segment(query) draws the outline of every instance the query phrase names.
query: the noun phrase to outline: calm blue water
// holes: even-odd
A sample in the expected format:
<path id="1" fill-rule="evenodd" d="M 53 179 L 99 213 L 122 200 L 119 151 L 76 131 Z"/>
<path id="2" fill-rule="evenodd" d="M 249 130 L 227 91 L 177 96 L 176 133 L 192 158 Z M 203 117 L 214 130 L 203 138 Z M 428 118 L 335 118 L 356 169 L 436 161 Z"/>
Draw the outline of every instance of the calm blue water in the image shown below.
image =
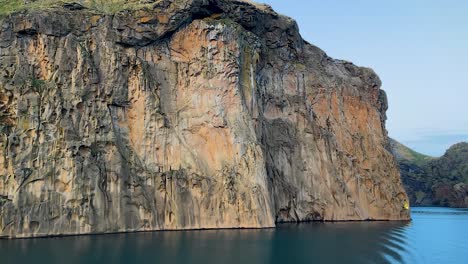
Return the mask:
<path id="1" fill-rule="evenodd" d="M 285 224 L 275 229 L 247 230 L 228 230 L 165 232 L 39 239 L 15 240 L 0 240 L 0 263 L 58 263 L 62 264 L 81 263 L 254 263 L 429 263 L 445 264 L 452 263 L 468 264 L 468 209 L 430 208 L 413 208 L 412 213 L 412 223 L 378 222 Z"/>

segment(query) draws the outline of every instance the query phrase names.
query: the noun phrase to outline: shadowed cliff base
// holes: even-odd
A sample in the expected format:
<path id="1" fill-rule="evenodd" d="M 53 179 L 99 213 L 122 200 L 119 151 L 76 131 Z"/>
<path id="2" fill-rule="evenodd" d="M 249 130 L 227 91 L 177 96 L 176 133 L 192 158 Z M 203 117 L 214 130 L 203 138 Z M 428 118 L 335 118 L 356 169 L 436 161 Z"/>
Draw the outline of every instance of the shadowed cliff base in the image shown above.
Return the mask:
<path id="1" fill-rule="evenodd" d="M 277 14 L 268 7 L 241 1 L 148 1 L 142 9 L 120 11 L 110 15 L 91 9 L 65 6 L 17 12 L 4 17 L 0 30 L 0 132 L 0 235 L 10 237 L 183 229 L 240 228 L 274 227 L 276 222 L 347 220 L 409 220 L 409 212 L 402 207 L 407 197 L 402 187 L 395 158 L 390 151 L 385 125 L 387 102 L 378 77 L 372 70 L 330 58 L 323 51 L 301 39 L 295 20 Z"/>

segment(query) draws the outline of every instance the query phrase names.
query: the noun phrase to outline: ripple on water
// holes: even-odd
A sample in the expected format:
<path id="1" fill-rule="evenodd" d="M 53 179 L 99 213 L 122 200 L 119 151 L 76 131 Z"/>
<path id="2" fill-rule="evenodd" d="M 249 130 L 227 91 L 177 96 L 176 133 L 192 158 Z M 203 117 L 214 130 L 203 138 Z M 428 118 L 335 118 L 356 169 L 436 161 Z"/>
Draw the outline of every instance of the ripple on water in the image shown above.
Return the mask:
<path id="1" fill-rule="evenodd" d="M 220 230 L 198 231 L 164 232 L 60 238 L 50 239 L 0 240 L 0 263 L 65 263 L 69 264 L 78 263 L 203 263 L 279 263 L 385 263 L 464 264 L 468 263 L 468 210 L 462 210 L 442 208 L 414 208 L 412 212 L 413 222 L 369 222 L 284 224 L 275 229 L 257 230 Z"/>

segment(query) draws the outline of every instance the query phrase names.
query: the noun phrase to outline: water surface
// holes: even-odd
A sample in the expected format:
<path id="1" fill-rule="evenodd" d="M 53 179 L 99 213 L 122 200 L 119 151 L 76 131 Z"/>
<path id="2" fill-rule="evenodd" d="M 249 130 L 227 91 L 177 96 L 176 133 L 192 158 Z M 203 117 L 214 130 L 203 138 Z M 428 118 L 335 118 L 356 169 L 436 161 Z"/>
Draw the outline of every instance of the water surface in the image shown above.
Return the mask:
<path id="1" fill-rule="evenodd" d="M 179 231 L 56 238 L 15 240 L 0 240 L 0 263 L 61 263 L 198 263 L 340 263 L 453 263 L 468 264 L 468 209 L 430 208 L 413 208 L 412 213 L 413 221 L 409 223 L 403 222 L 359 222 L 282 224 L 277 229 Z"/>

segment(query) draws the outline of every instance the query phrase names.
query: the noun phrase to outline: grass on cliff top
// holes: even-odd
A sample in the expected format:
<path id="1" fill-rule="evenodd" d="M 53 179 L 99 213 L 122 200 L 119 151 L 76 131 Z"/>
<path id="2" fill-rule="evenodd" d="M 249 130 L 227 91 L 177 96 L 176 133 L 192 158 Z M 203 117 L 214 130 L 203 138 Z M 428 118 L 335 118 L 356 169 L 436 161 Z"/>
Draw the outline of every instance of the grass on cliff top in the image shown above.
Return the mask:
<path id="1" fill-rule="evenodd" d="M 36 10 L 45 9 L 53 7 L 62 5 L 65 3 L 71 3 L 73 2 L 78 3 L 86 7 L 103 13 L 110 14 L 118 12 L 124 10 L 134 10 L 139 9 L 153 5 L 158 1 L 151 3 L 140 3 L 145 1 L 133 0 L 0 0 L 0 16 L 3 16 L 11 14 L 15 12 L 26 10 Z"/>

